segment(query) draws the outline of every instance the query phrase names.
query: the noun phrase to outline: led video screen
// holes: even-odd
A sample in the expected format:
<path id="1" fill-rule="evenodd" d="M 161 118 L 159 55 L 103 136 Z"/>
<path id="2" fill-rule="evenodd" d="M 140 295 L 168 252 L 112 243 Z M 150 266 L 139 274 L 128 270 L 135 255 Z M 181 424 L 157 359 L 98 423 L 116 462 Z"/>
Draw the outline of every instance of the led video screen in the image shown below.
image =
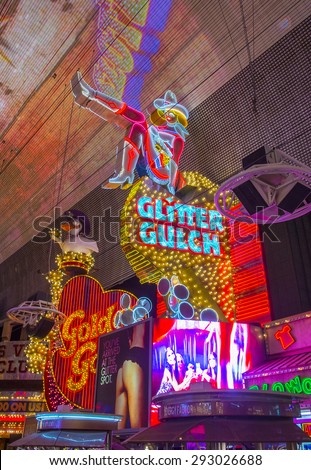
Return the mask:
<path id="1" fill-rule="evenodd" d="M 247 324 L 193 321 L 166 319 L 159 319 L 154 322 L 153 337 L 152 396 L 165 393 L 188 390 L 194 382 L 208 382 L 212 388 L 223 389 L 244 389 L 243 373 L 255 365 L 265 360 L 265 353 L 262 329 L 256 326 Z"/>

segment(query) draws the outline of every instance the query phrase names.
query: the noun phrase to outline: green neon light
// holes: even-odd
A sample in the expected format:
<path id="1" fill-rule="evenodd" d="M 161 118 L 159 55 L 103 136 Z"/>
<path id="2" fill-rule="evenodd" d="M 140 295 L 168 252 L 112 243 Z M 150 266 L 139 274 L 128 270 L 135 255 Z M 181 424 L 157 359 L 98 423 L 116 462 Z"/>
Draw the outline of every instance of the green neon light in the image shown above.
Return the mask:
<path id="1" fill-rule="evenodd" d="M 270 389 L 276 392 L 282 392 L 298 394 L 304 394 L 311 395 L 311 377 L 306 377 L 302 378 L 297 376 L 292 379 L 286 382 L 275 382 L 271 384 L 264 383 L 259 385 L 252 385 L 248 390 L 263 390 L 267 391 Z"/>

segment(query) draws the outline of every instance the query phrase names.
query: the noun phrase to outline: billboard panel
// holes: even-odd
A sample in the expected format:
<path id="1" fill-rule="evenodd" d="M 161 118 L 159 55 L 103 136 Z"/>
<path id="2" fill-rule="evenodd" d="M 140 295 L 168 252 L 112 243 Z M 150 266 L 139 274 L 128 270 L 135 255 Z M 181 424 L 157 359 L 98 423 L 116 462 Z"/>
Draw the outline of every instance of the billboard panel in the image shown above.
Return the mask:
<path id="1" fill-rule="evenodd" d="M 151 361 L 151 345 L 150 320 L 145 320 L 130 326 L 102 336 L 99 339 L 95 400 L 95 412 L 112 413 L 124 416 L 118 429 L 147 427 L 149 424 L 150 385 Z"/>

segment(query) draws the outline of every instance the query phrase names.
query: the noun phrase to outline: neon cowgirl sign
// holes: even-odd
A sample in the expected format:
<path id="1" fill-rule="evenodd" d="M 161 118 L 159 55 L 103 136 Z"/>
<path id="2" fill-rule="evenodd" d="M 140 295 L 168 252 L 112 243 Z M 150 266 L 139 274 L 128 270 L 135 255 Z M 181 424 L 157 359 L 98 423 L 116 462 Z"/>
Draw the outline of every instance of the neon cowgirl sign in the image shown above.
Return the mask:
<path id="1" fill-rule="evenodd" d="M 152 199 L 151 197 L 143 196 L 137 200 L 137 215 L 143 220 L 140 225 L 138 235 L 141 242 L 145 244 L 167 248 L 180 251 L 189 251 L 195 254 L 201 254 L 205 255 L 209 254 L 220 255 L 220 244 L 218 234 L 209 232 L 221 232 L 225 229 L 222 224 L 222 215 L 217 211 L 185 204 L 181 204 L 175 201 L 171 198 L 163 199 Z"/>

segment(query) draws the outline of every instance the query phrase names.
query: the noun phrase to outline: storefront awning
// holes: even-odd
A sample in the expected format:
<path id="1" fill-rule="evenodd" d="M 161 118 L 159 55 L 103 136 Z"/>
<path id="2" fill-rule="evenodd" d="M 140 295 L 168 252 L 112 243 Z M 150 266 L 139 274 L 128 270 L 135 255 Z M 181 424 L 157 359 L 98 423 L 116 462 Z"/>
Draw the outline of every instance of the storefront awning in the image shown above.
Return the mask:
<path id="1" fill-rule="evenodd" d="M 299 372 L 307 370 L 311 370 L 311 352 L 307 352 L 305 353 L 297 354 L 276 359 L 266 362 L 255 368 L 248 371 L 243 374 L 244 379 L 251 379 L 264 376 L 281 374 L 293 372 Z"/>
<path id="2" fill-rule="evenodd" d="M 18 448 L 34 448 L 41 447 L 48 448 L 52 447 L 63 448 L 65 447 L 70 448 L 105 448 L 107 431 L 98 431 L 90 432 L 82 431 L 52 430 L 31 434 L 26 436 L 13 442 L 9 447 Z"/>
<path id="3" fill-rule="evenodd" d="M 194 418 L 170 420 L 149 428 L 136 434 L 125 441 L 125 444 L 130 443 L 140 443 L 147 442 L 151 443 L 162 442 L 225 442 L 229 443 L 246 442 L 254 443 L 259 442 L 267 443 L 271 442 L 311 442 L 311 438 L 289 419 L 283 418 L 264 418 L 260 417 L 244 418 L 235 418 L 206 417 L 204 418 Z"/>

